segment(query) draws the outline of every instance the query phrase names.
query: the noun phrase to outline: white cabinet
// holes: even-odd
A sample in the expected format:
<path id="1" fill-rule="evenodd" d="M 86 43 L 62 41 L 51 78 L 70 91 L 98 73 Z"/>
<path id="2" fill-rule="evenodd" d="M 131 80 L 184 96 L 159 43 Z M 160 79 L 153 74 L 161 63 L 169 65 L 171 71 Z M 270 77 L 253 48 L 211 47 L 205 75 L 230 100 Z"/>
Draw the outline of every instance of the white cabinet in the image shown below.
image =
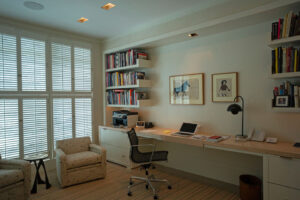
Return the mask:
<path id="1" fill-rule="evenodd" d="M 99 142 L 107 151 L 107 160 L 127 167 L 129 168 L 133 168 L 138 166 L 137 164 L 133 163 L 130 159 L 130 144 L 127 133 L 128 129 L 116 129 L 109 127 L 105 128 L 100 126 L 99 129 Z M 147 139 L 145 140 L 139 140 L 139 144 L 152 143 L 152 139 Z M 140 151 L 151 151 L 152 149 L 148 147 L 149 148 L 139 148 Z"/>
<path id="2" fill-rule="evenodd" d="M 264 187 L 266 187 L 264 191 L 268 194 L 265 198 L 265 200 L 300 200 L 300 159 L 280 157 L 281 156 L 265 155 L 266 162 L 264 164 L 266 165 L 264 173 L 266 173 L 264 176 L 265 181 Z"/>

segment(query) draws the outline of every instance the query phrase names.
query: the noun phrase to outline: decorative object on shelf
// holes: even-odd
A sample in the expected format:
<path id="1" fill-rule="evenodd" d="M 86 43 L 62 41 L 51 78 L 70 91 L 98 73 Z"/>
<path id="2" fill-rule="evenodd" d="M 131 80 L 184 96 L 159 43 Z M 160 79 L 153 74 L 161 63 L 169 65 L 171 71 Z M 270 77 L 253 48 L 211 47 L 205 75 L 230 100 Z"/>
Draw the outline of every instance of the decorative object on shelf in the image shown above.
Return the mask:
<path id="1" fill-rule="evenodd" d="M 169 93 L 170 103 L 173 104 L 197 105 L 203 105 L 204 103 L 204 75 L 203 73 L 199 73 L 197 74 L 177 75 L 169 77 Z"/>
<path id="2" fill-rule="evenodd" d="M 145 121 L 137 121 L 136 124 L 136 128 L 145 128 Z"/>
<path id="3" fill-rule="evenodd" d="M 235 97 L 238 96 L 238 73 L 236 72 L 233 72 L 229 73 L 224 73 L 212 74 L 212 101 L 215 102 L 234 102 Z"/>
<path id="4" fill-rule="evenodd" d="M 275 102 L 275 106 L 278 107 L 289 107 L 289 96 L 285 95 L 287 96 L 276 96 Z"/>
<path id="5" fill-rule="evenodd" d="M 240 98 L 242 103 L 242 106 L 239 106 L 241 105 L 235 103 L 230 105 L 227 109 L 227 111 L 231 112 L 234 115 L 239 114 L 237 113 L 242 112 L 242 128 L 241 133 L 240 135 L 236 135 L 236 139 L 239 140 L 245 140 L 247 139 L 247 135 L 244 135 L 244 100 L 242 96 L 236 96 L 234 99 L 235 102 L 239 101 L 238 100 L 238 98 Z"/>

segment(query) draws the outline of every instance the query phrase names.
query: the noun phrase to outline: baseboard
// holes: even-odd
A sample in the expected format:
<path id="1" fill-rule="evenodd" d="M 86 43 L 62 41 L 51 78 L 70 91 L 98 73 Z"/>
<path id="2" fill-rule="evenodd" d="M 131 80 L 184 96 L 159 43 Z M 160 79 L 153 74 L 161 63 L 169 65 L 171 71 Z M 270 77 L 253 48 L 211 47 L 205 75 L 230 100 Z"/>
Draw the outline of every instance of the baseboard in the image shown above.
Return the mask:
<path id="1" fill-rule="evenodd" d="M 164 172 L 170 173 L 183 178 L 187 178 L 191 180 L 198 181 L 205 184 L 217 187 L 221 189 L 224 189 L 231 192 L 238 193 L 239 191 L 239 186 L 232 184 L 209 178 L 195 174 L 172 168 L 157 164 L 155 164 L 156 168 Z"/>

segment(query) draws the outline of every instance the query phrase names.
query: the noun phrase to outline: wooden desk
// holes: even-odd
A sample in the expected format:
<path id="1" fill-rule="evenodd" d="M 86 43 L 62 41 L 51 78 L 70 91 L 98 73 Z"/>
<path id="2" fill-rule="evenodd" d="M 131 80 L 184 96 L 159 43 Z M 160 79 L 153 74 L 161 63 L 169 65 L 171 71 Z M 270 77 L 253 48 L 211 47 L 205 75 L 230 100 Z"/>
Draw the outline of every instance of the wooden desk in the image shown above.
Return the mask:
<path id="1" fill-rule="evenodd" d="M 139 137 L 149 138 L 162 141 L 195 146 L 205 149 L 206 148 L 211 148 L 225 151 L 229 151 L 259 156 L 263 158 L 263 192 L 265 200 L 274 200 L 281 199 L 298 200 L 300 196 L 300 175 L 299 171 L 300 167 L 300 148 L 293 147 L 293 143 L 283 142 L 278 142 L 277 144 L 273 144 L 262 142 L 248 141 L 244 142 L 235 140 L 234 136 L 228 139 L 217 143 L 208 142 L 203 140 L 196 139 L 188 137 L 175 136 L 171 134 L 178 130 L 161 128 L 153 128 L 151 129 L 136 129 L 136 132 Z M 130 129 L 107 127 L 109 126 L 100 126 L 99 129 L 110 130 L 125 133 Z M 128 141 L 127 134 L 121 134 L 124 139 Z M 209 135 L 211 134 L 200 133 L 203 135 Z"/>

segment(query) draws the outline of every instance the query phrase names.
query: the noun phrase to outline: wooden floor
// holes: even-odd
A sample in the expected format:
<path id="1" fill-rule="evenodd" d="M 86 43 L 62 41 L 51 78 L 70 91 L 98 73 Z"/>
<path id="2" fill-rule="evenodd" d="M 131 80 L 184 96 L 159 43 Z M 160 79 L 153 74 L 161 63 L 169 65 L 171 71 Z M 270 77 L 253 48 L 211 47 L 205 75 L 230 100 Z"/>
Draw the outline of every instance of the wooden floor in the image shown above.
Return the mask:
<path id="1" fill-rule="evenodd" d="M 55 171 L 49 171 L 48 175 L 50 178 L 51 188 L 47 190 L 45 189 L 45 185 L 38 185 L 38 194 L 31 194 L 31 200 L 124 200 L 149 200 L 153 199 L 151 190 L 146 190 L 143 184 L 137 186 L 132 189 L 132 197 L 127 196 L 127 188 L 130 175 L 140 176 L 144 176 L 144 171 L 140 171 L 139 169 L 129 170 L 116 164 L 108 163 L 107 170 L 107 177 L 103 179 L 81 184 L 62 189 L 60 188 L 57 180 Z M 161 184 L 155 186 L 159 189 L 158 195 L 159 199 L 170 200 L 238 200 L 239 198 L 237 194 L 233 192 L 193 180 L 168 172 L 156 169 L 153 172 L 157 178 L 167 178 L 171 183 L 173 188 L 169 191 L 166 184 Z"/>

